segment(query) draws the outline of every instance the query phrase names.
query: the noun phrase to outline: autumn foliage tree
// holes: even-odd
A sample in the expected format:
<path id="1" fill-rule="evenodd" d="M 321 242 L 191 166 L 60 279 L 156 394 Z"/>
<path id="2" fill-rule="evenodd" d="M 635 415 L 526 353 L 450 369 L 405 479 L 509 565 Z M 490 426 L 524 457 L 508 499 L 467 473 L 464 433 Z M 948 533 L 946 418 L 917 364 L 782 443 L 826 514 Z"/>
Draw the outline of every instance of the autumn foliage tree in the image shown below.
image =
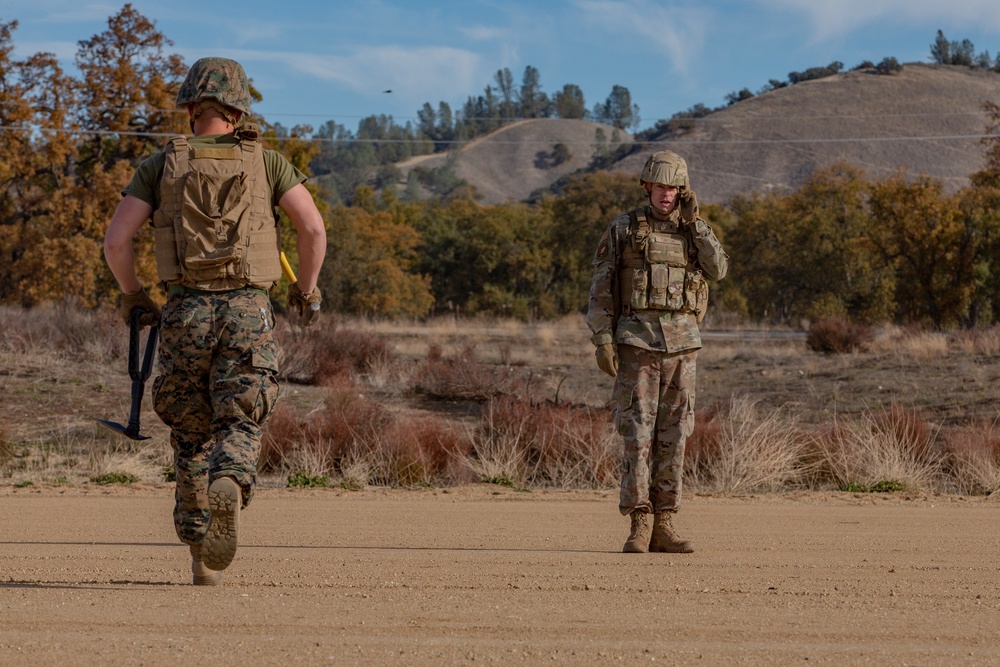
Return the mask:
<path id="1" fill-rule="evenodd" d="M 433 301 L 430 289 L 430 279 L 415 269 L 420 236 L 411 223 L 414 205 L 401 205 L 390 196 L 387 201 L 377 202 L 373 191 L 365 185 L 355 194 L 356 206 L 334 208 L 329 212 L 330 240 L 327 263 L 336 270 L 323 273 L 320 282 L 325 301 L 333 310 L 375 317 L 423 317 L 430 311 Z"/>
<path id="2" fill-rule="evenodd" d="M 0 164 L 5 164 L 5 200 L 1 247 L 4 253 L 0 297 L 5 302 L 29 304 L 71 297 L 88 306 L 110 300 L 117 291 L 103 260 L 102 241 L 107 222 L 136 163 L 159 147 L 157 135 L 187 132 L 186 117 L 173 108 L 177 87 L 186 70 L 179 56 L 165 56 L 162 49 L 171 43 L 151 23 L 128 4 L 108 21 L 108 30 L 80 42 L 76 62 L 82 78 L 75 79 L 63 74 L 52 54 L 37 54 L 23 61 L 10 60 L 15 22 L 0 26 L 0 72 L 3 125 L 10 128 L 0 139 Z M 144 232 L 136 242 L 140 276 L 147 285 L 155 282 L 150 235 Z"/>
<path id="3" fill-rule="evenodd" d="M 738 198 L 732 205 L 738 222 L 727 238 L 727 249 L 735 258 L 732 275 L 746 299 L 752 318 L 794 324 L 801 320 L 837 316 L 866 321 L 877 321 L 891 315 L 887 292 L 891 281 L 868 242 L 867 182 L 860 171 L 842 163 L 816 173 L 798 190 L 788 195 L 761 195 Z"/>

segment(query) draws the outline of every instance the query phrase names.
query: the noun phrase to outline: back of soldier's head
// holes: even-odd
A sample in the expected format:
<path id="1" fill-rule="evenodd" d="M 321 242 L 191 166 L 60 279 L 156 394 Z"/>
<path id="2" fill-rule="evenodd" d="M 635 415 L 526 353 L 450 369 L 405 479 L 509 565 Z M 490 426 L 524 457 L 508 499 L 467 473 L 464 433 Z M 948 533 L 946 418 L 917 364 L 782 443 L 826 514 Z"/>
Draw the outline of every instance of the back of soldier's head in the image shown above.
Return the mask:
<path id="1" fill-rule="evenodd" d="M 219 57 L 207 57 L 198 60 L 192 66 L 180 87 L 176 101 L 177 107 L 187 107 L 207 101 L 212 101 L 246 115 L 250 113 L 251 99 L 248 80 L 243 67 L 236 61 Z"/>

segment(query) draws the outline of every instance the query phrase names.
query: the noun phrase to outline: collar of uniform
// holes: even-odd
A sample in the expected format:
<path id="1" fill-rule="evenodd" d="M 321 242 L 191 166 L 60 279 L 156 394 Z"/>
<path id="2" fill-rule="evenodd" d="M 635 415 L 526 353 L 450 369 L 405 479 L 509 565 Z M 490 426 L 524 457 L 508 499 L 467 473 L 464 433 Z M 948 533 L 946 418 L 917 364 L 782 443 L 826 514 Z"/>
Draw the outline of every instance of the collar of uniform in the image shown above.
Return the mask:
<path id="1" fill-rule="evenodd" d="M 657 222 L 677 222 L 679 215 L 679 210 L 676 206 L 668 215 L 664 216 L 651 206 L 647 206 L 647 215 L 650 220 Z"/>
<path id="2" fill-rule="evenodd" d="M 202 145 L 224 145 L 229 146 L 237 144 L 239 140 L 235 135 L 230 133 L 231 134 L 195 135 L 189 141 L 193 143 L 196 142 Z"/>

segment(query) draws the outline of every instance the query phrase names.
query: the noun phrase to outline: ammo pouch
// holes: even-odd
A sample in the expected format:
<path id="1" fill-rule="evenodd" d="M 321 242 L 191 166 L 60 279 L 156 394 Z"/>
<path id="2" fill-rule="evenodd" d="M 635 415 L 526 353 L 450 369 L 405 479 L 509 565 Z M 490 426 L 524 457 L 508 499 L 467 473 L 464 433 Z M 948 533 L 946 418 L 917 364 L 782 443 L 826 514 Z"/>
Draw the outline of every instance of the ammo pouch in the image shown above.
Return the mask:
<path id="1" fill-rule="evenodd" d="M 253 141 L 243 141 L 228 146 L 192 147 L 184 137 L 174 137 L 167 146 L 164 170 L 160 183 L 160 206 L 153 216 L 154 233 L 158 275 L 164 282 L 212 291 L 233 289 L 249 285 L 269 289 L 280 276 L 277 230 L 270 204 L 271 196 L 260 144 Z"/>

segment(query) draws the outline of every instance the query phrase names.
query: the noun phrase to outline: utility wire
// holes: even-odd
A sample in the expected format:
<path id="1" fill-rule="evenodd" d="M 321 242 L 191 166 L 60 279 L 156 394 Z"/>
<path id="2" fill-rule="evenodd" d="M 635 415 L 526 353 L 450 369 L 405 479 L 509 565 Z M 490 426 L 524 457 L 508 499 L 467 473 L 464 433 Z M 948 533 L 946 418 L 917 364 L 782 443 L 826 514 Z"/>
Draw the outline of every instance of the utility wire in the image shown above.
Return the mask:
<path id="1" fill-rule="evenodd" d="M 549 146 L 556 142 L 571 145 L 609 146 L 679 144 L 696 146 L 704 145 L 824 144 L 882 142 L 961 141 L 981 140 L 987 138 L 998 138 L 998 135 L 984 134 L 952 134 L 942 135 L 879 136 L 822 138 L 806 138 L 720 139 L 705 140 L 680 138 L 667 140 L 624 140 L 616 142 L 580 141 L 517 141 L 497 139 L 488 140 L 491 145 L 540 145 Z M 279 137 L 269 136 L 261 137 L 269 141 L 299 141 L 312 143 L 377 144 L 430 144 L 460 146 L 484 139 L 487 135 L 482 135 L 467 140 L 397 139 L 306 137 Z M 49 128 L 0 125 L 0 131 L 81 135 L 126 136 L 160 138 L 175 137 L 178 133 L 167 133 L 66 128 Z"/>

